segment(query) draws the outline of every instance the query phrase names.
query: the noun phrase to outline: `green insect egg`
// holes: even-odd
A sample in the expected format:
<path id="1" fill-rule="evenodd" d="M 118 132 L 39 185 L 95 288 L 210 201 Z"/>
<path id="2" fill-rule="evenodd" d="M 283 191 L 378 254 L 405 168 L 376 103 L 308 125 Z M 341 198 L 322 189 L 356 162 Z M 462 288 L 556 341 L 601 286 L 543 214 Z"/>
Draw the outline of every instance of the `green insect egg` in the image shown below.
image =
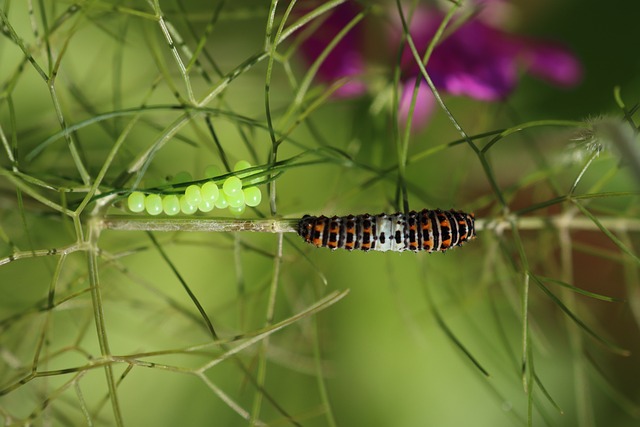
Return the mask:
<path id="1" fill-rule="evenodd" d="M 134 191 L 128 196 L 127 203 L 129 210 L 135 213 L 139 213 L 145 211 L 145 194 L 138 191 Z"/>
<path id="2" fill-rule="evenodd" d="M 197 211 L 198 207 L 197 205 L 193 205 L 189 203 L 185 195 L 181 195 L 179 199 L 180 203 L 180 208 L 181 212 L 187 215 L 193 214 Z"/>
<path id="3" fill-rule="evenodd" d="M 265 176 L 259 176 L 250 180 L 249 180 L 248 184 L 254 185 L 255 184 L 260 184 L 265 178 Z M 261 171 L 255 171 L 252 175 L 256 173 L 258 173 Z"/>
<path id="4" fill-rule="evenodd" d="M 250 187 L 243 190 L 245 203 L 247 206 L 254 207 L 259 205 L 261 201 L 262 196 L 261 191 L 258 187 Z"/>
<path id="5" fill-rule="evenodd" d="M 244 160 L 239 160 L 234 166 L 233 171 L 236 172 L 244 170 L 252 167 L 252 166 L 248 161 Z M 248 174 L 240 174 L 240 177 L 244 177 Z"/>
<path id="6" fill-rule="evenodd" d="M 235 164 L 233 169 L 235 172 L 250 168 L 253 166 L 247 161 L 245 160 L 240 160 Z"/>
<path id="7" fill-rule="evenodd" d="M 201 196 L 204 201 L 208 201 L 214 203 L 218 198 L 220 193 L 217 185 L 213 181 L 209 181 L 202 185 L 201 190 Z"/>
<path id="8" fill-rule="evenodd" d="M 236 208 L 229 206 L 229 212 L 233 214 L 234 215 L 240 215 L 244 212 L 246 208 L 244 204 Z"/>
<path id="9" fill-rule="evenodd" d="M 235 176 L 230 176 L 232 177 L 227 178 L 223 184 L 223 192 L 228 196 L 233 196 L 237 194 L 237 193 L 241 193 L 242 187 L 242 183 L 239 178 Z"/>
<path id="10" fill-rule="evenodd" d="M 145 199 L 145 209 L 148 214 L 153 215 L 159 215 L 163 210 L 163 205 L 161 196 L 157 194 L 148 194 Z"/>
<path id="11" fill-rule="evenodd" d="M 216 200 L 214 204 L 216 208 L 220 209 L 224 209 L 228 207 L 229 205 L 226 196 L 224 192 L 220 192 L 218 199 Z"/>
<path id="12" fill-rule="evenodd" d="M 185 196 L 188 203 L 194 206 L 198 206 L 201 201 L 202 201 L 201 190 L 199 186 L 197 185 L 190 185 L 186 188 L 185 192 Z"/>
<path id="13" fill-rule="evenodd" d="M 173 183 L 183 183 L 193 181 L 192 175 L 189 172 L 185 171 L 181 171 L 176 174 L 175 175 L 171 181 Z"/>
<path id="14" fill-rule="evenodd" d="M 241 206 L 245 205 L 245 200 L 243 191 L 239 191 L 233 195 L 227 195 L 227 201 L 229 205 L 229 207 L 237 208 Z"/>
<path id="15" fill-rule="evenodd" d="M 204 173 L 204 177 L 207 178 L 212 178 L 220 175 L 222 171 L 221 170 L 217 165 L 211 165 L 207 166 Z"/>
<path id="16" fill-rule="evenodd" d="M 234 172 L 237 172 L 253 167 L 249 162 L 245 160 L 241 160 L 236 163 L 234 167 Z M 243 178 L 260 172 L 258 171 L 249 172 L 238 174 L 238 177 Z M 249 181 L 250 184 L 254 184 L 260 182 L 264 177 L 256 177 Z"/>
<path id="17" fill-rule="evenodd" d="M 174 195 L 165 195 L 162 201 L 164 213 L 170 216 L 176 215 L 181 211 L 180 202 L 178 196 Z"/>
<path id="18" fill-rule="evenodd" d="M 214 209 L 215 203 L 209 200 L 204 199 L 198 204 L 198 209 L 203 212 L 209 212 Z"/>

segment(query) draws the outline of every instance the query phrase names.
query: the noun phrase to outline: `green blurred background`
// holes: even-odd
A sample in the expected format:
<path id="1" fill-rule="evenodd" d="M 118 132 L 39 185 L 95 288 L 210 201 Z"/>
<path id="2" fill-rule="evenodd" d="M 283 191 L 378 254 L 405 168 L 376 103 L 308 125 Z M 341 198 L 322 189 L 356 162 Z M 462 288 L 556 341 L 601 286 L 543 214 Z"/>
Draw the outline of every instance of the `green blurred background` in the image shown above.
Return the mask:
<path id="1" fill-rule="evenodd" d="M 5 26 L 0 44 L 0 123 L 5 144 L 1 158 L 0 258 L 23 252 L 26 258 L 0 265 L 0 413 L 5 425 L 107 425 L 119 423 L 112 404 L 117 400 L 124 425 L 247 425 L 252 414 L 267 425 L 496 426 L 527 425 L 529 403 L 522 379 L 524 264 L 519 248 L 523 249 L 531 272 L 621 300 L 617 302 L 598 301 L 546 283 L 571 312 L 601 336 L 632 352 L 622 357 L 594 340 L 532 282 L 528 282 L 529 370 L 533 360 L 537 377 L 532 399 L 532 425 L 572 426 L 577 425 L 635 426 L 640 415 L 638 308 L 638 186 L 615 154 L 606 150 L 587 171 L 576 194 L 629 193 L 589 199 L 588 208 L 599 218 L 614 218 L 631 231 L 615 234 L 635 256 L 625 254 L 600 229 L 560 231 L 547 224 L 514 232 L 485 229 L 474 242 L 447 254 L 350 253 L 311 248 L 293 234 L 285 234 L 279 258 L 277 234 L 154 232 L 171 265 L 144 232 L 104 230 L 90 248 L 99 252 L 97 269 L 116 391 L 110 394 L 96 330 L 87 251 L 31 258 L 30 250 L 67 247 L 79 238 L 71 218 L 56 212 L 28 191 L 74 209 L 87 191 L 64 138 L 59 137 L 33 158 L 28 153 L 62 129 L 55 107 L 57 102 L 67 125 L 83 124 L 73 135 L 90 177 L 95 178 L 123 129 L 133 125 L 107 172 L 100 191 L 127 190 L 136 177 L 116 186 L 135 160 L 184 115 L 185 85 L 151 2 L 82 1 L 31 2 L 4 2 L 0 6 L 16 35 Z M 509 101 L 497 105 L 445 96 L 448 107 L 470 135 L 543 119 L 581 120 L 606 115 L 623 117 L 612 96 L 616 85 L 631 109 L 640 94 L 640 62 L 630 35 L 640 10 L 638 2 L 552 1 L 514 2 L 513 30 L 530 36 L 562 41 L 577 53 L 585 68 L 585 79 L 578 88 L 565 92 L 526 77 Z M 292 116 L 293 130 L 277 152 L 280 160 L 323 147 L 306 158 L 320 163 L 289 168 L 277 180 L 277 217 L 392 212 L 397 208 L 397 173 L 382 177 L 380 170 L 398 163 L 389 110 L 371 111 L 375 95 L 347 101 L 326 100 L 301 122 L 302 110 Z M 196 2 L 158 1 L 185 64 L 198 51 L 198 63 L 188 74 L 198 101 L 238 68 L 242 71 L 207 105 L 215 135 L 231 165 L 242 158 L 261 165 L 268 164 L 272 141 L 265 126 L 265 80 L 268 58 L 251 62 L 263 49 L 270 3 L 259 1 Z M 512 210 L 523 209 L 554 197 L 554 187 L 566 194 L 585 162 L 567 161 L 577 129 L 543 126 L 499 142 L 491 152 L 490 165 Z M 467 145 L 456 145 L 425 156 L 406 168 L 410 207 L 473 210 L 482 221 L 503 219 L 495 196 L 476 156 Z M 195 114 L 154 156 L 141 184 L 150 187 L 185 169 L 198 179 L 209 164 L 224 165 L 205 117 Z M 295 53 L 293 38 L 278 48 L 269 95 L 276 130 L 289 129 L 280 122 L 306 69 Z M 289 320 L 331 293 L 350 289 L 348 296 L 318 314 L 302 318 L 198 375 L 196 370 L 275 323 Z M 460 137 L 440 110 L 425 129 L 412 136 L 408 155 L 419 155 Z M 177 270 L 196 296 L 227 348 L 216 345 L 171 267 Z M 78 220 L 86 234 L 91 218 L 125 213 L 119 200 L 107 211 L 93 212 L 91 203 Z M 568 202 L 559 202 L 524 216 L 544 217 L 577 210 Z M 27 51 L 46 73 L 58 62 L 53 93 L 25 56 Z M 242 218 L 271 217 L 265 185 L 262 205 Z M 313 83 L 308 102 L 326 89 L 320 82 Z M 332 155 L 327 146 L 348 153 L 354 162 Z M 90 121 L 110 111 L 127 112 L 118 116 Z M 275 17 L 276 28 L 287 5 L 279 4 Z M 268 316 L 272 291 L 275 296 L 273 323 Z M 540 384 L 561 410 L 554 408 Z M 46 302 L 54 288 L 53 306 Z M 486 377 L 471 358 L 490 374 Z"/>

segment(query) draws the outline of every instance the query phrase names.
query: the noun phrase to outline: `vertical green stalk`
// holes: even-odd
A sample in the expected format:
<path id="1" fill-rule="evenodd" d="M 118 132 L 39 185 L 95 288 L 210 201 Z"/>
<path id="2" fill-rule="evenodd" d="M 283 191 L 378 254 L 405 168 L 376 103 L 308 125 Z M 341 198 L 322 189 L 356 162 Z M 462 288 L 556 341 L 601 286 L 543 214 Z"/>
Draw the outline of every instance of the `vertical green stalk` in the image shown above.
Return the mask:
<path id="1" fill-rule="evenodd" d="M 272 279 L 269 292 L 265 325 L 265 329 L 273 324 L 278 286 L 280 277 L 280 269 L 282 260 L 283 248 L 283 233 L 278 233 L 278 247 L 276 255 L 274 259 L 274 265 Z M 269 343 L 269 336 L 266 336 L 261 343 L 259 358 L 259 363 L 256 381 L 260 389 L 264 389 L 264 385 L 266 377 L 266 353 Z M 253 404 L 251 422 L 250 426 L 254 426 L 260 415 L 262 400 L 262 393 L 259 389 Z"/>
<path id="2" fill-rule="evenodd" d="M 584 357 L 584 340 L 580 329 L 576 323 L 571 320 L 568 316 L 564 316 L 564 320 L 569 342 L 571 354 L 571 365 L 573 369 L 574 391 L 576 401 L 577 425 L 584 427 L 594 427 L 594 418 L 591 395 L 586 370 L 586 361 Z M 561 275 L 561 280 L 567 283 L 574 283 L 573 273 L 572 240 L 570 234 L 569 227 L 558 227 L 560 247 Z M 572 313 L 577 313 L 578 309 L 576 298 L 576 294 L 568 289 L 563 288 L 561 292 L 566 306 Z"/>
<path id="3" fill-rule="evenodd" d="M 96 325 L 97 336 L 102 356 L 106 359 L 111 356 L 106 329 L 104 315 L 103 301 L 101 293 L 101 285 L 99 280 L 97 254 L 99 233 L 99 227 L 95 225 L 97 223 L 91 223 L 89 234 L 90 248 L 87 252 L 90 286 L 95 325 Z M 115 421 L 117 426 L 120 427 L 124 425 L 117 394 L 117 389 L 111 363 L 106 363 L 104 367 L 109 394 Z"/>
<path id="4" fill-rule="evenodd" d="M 398 88 L 399 84 L 399 73 L 400 69 L 399 64 L 405 44 L 411 39 L 410 30 L 403 12 L 401 0 L 396 0 L 397 8 L 403 24 L 403 37 L 394 79 L 394 86 L 395 92 L 393 110 L 393 119 L 395 134 L 397 138 L 398 174 L 399 183 L 402 193 L 403 207 L 404 211 L 408 211 L 408 196 L 405 181 L 405 176 L 409 144 L 414 111 L 421 82 L 421 79 L 416 79 L 413 90 L 411 101 L 402 139 L 400 140 L 397 114 L 399 106 Z M 443 34 L 445 29 L 453 17 L 459 6 L 454 4 L 443 19 L 428 46 L 419 64 L 426 69 L 427 64 L 434 48 L 440 40 Z M 430 89 L 437 95 L 437 89 L 433 85 Z"/>

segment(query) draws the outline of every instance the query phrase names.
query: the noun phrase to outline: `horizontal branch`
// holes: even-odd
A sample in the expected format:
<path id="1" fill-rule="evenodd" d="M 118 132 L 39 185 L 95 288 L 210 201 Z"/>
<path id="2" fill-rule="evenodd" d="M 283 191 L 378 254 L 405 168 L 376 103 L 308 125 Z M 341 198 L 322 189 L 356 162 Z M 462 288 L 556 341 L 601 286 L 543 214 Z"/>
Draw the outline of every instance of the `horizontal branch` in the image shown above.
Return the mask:
<path id="1" fill-rule="evenodd" d="M 519 230 L 538 230 L 548 228 L 593 231 L 600 231 L 599 227 L 592 221 L 589 218 L 563 215 L 555 215 L 553 216 L 521 217 L 516 219 L 516 223 Z M 601 225 L 607 229 L 614 232 L 640 232 L 640 219 L 634 218 L 612 217 L 604 217 L 597 217 Z M 511 222 L 506 219 L 496 219 L 486 220 L 480 219 L 475 222 L 475 230 L 486 230 L 490 229 L 499 232 L 511 228 Z"/>
<path id="2" fill-rule="evenodd" d="M 250 219 L 228 218 L 165 218 L 126 216 L 109 216 L 99 221 L 102 229 L 122 230 L 171 231 L 227 232 L 239 231 L 275 233 L 297 232 L 297 225 L 300 219 Z"/>
<path id="3" fill-rule="evenodd" d="M 125 230 L 172 231 L 227 232 L 241 231 L 275 233 L 296 232 L 300 218 L 286 219 L 250 219 L 228 218 L 179 218 L 120 215 L 118 216 L 109 216 L 99 221 L 101 229 Z M 517 228 L 521 230 L 538 230 L 548 228 L 594 231 L 598 231 L 599 227 L 588 218 L 563 215 L 554 216 L 524 217 L 516 219 Z M 640 219 L 632 218 L 606 217 L 600 217 L 599 221 L 608 230 L 616 232 L 640 232 Z M 508 230 L 512 225 L 508 219 L 479 219 L 475 221 L 476 231 L 493 230 L 500 232 Z"/>
<path id="4" fill-rule="evenodd" d="M 105 229 L 131 231 L 188 231 L 211 232 L 231 232 L 240 231 L 274 233 L 296 233 L 300 218 L 288 219 L 249 219 L 227 218 L 179 218 L 124 215 L 117 215 L 95 220 L 94 225 L 99 229 Z M 518 230 L 541 230 L 546 228 L 592 231 L 601 231 L 599 227 L 588 218 L 565 215 L 556 215 L 547 217 L 524 217 L 515 219 Z M 0 258 L 0 266 L 20 259 L 47 256 L 65 255 L 73 252 L 90 250 L 92 246 L 87 242 L 82 242 L 59 248 L 22 251 L 17 251 L 8 257 Z M 640 219 L 632 218 L 608 217 L 598 217 L 601 226 L 612 233 L 640 232 Z M 498 219 L 479 219 L 475 221 L 475 231 L 485 231 L 490 230 L 497 234 L 501 234 L 511 229 L 511 222 L 505 218 Z"/>

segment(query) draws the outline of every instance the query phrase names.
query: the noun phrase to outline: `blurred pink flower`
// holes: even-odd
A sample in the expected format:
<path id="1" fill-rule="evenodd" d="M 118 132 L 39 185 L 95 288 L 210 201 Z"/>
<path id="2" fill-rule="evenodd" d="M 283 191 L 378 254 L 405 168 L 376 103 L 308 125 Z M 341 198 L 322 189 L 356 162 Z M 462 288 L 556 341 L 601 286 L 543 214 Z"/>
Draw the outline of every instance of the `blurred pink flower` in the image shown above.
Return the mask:
<path id="1" fill-rule="evenodd" d="M 366 67 L 365 60 L 362 50 L 366 43 L 363 32 L 355 27 L 343 37 L 320 66 L 318 72 L 318 77 L 322 80 L 329 83 L 345 77 L 353 77 L 333 93 L 334 97 L 345 98 L 357 97 L 368 92 L 364 81 L 358 79 L 364 72 Z M 355 1 L 348 0 L 331 11 L 330 14 L 311 36 L 304 40 L 300 51 L 306 62 L 310 64 L 314 62 L 337 35 L 362 9 Z"/>
<path id="2" fill-rule="evenodd" d="M 433 51 L 426 68 L 436 88 L 443 93 L 465 96 L 478 100 L 493 101 L 504 99 L 514 90 L 523 71 L 557 86 L 568 87 L 576 85 L 581 79 L 582 69 L 578 60 L 570 51 L 556 44 L 527 39 L 495 28 L 478 19 L 472 19 L 465 22 L 441 40 Z M 363 77 L 369 62 L 366 53 L 370 51 L 363 29 L 363 22 L 359 22 L 336 46 L 323 63 L 318 72 L 318 78 L 326 82 L 332 82 L 340 78 L 351 77 L 349 81 L 334 94 L 339 97 L 345 98 L 363 95 L 368 90 Z M 312 63 L 343 27 L 363 9 L 357 2 L 349 0 L 333 10 L 320 27 L 301 44 L 301 53 L 308 63 Z M 409 27 L 412 38 L 420 55 L 425 52 L 444 16 L 441 11 L 419 5 L 412 16 Z M 406 45 L 401 58 L 402 82 L 399 116 L 403 123 L 407 117 L 416 80 L 423 79 L 410 49 Z M 414 125 L 418 127 L 425 124 L 435 106 L 435 99 L 423 80 L 419 89 L 414 112 Z M 395 19 L 385 30 L 389 46 L 375 46 L 377 50 L 383 49 L 388 64 L 394 64 L 394 53 L 399 49 L 402 32 L 401 21 L 394 9 Z"/>

